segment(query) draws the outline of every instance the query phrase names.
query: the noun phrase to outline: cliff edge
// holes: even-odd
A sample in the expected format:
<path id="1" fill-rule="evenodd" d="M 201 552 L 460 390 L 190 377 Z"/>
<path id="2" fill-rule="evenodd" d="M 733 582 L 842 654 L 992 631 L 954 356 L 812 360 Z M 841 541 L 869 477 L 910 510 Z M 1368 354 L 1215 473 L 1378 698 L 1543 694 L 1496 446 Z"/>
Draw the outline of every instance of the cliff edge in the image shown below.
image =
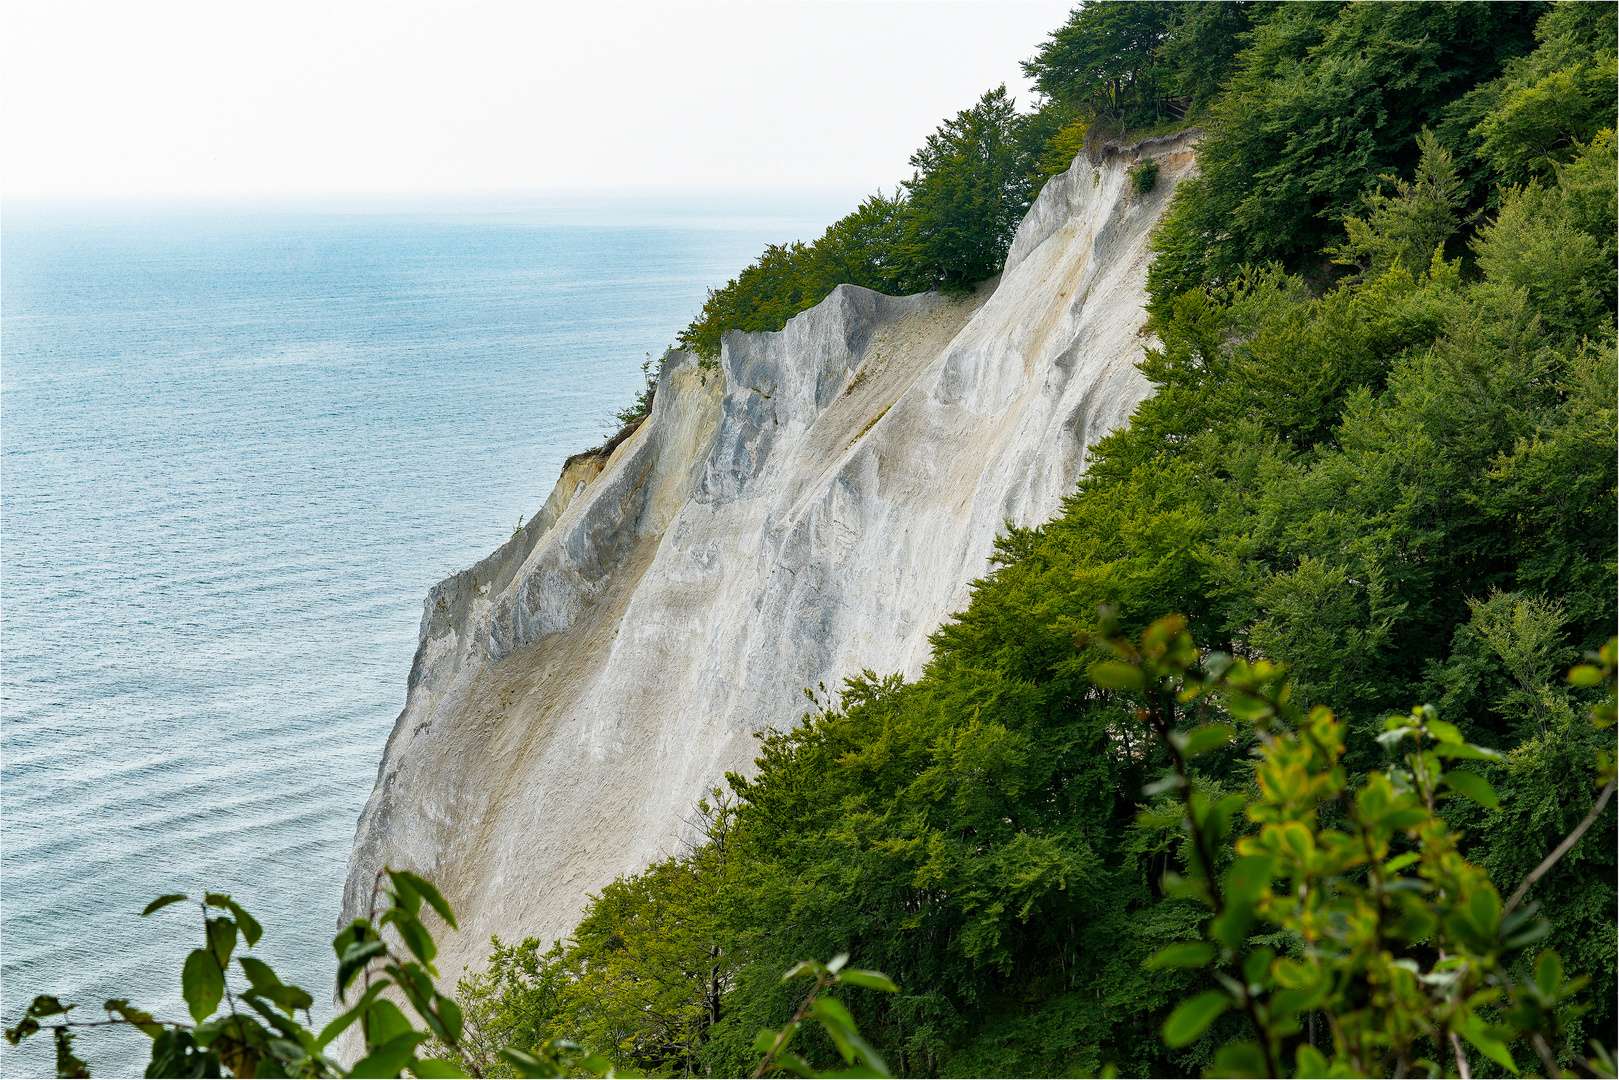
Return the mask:
<path id="1" fill-rule="evenodd" d="M 1082 472 L 1087 446 L 1123 423 L 1150 387 L 1134 366 L 1142 354 L 1148 234 L 1194 162 L 1192 134 L 1099 152 L 1048 182 L 1019 229 L 1000 278 L 959 301 L 931 294 L 894 298 L 846 284 L 776 333 L 727 334 L 717 364 L 680 351 L 665 357 L 650 416 L 606 461 L 570 465 L 541 513 L 491 556 L 429 591 L 406 704 L 391 735 L 349 859 L 343 919 L 364 911 L 377 867 L 411 868 L 437 882 L 457 912 L 463 932 L 441 940 L 443 972 L 483 965 L 491 935 L 566 937 L 591 892 L 676 850 L 696 801 L 729 770 L 749 770 L 760 729 L 793 725 L 804 712 L 803 687 L 838 685 L 862 667 L 917 675 L 929 654 L 928 635 L 968 602 L 968 582 L 988 572 L 993 540 L 1007 521 L 1030 526 L 1051 518 Z M 1161 165 L 1155 190 L 1134 193 L 1126 168 L 1143 155 Z"/>

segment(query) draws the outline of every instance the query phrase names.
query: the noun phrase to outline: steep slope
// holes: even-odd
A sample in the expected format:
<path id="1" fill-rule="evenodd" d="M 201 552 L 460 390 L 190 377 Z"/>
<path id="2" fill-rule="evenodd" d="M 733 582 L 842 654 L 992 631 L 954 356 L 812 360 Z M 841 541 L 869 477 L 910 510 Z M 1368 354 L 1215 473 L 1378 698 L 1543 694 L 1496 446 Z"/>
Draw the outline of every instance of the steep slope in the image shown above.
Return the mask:
<path id="1" fill-rule="evenodd" d="M 1186 136 L 1101 152 L 1048 183 L 1020 228 L 998 283 L 960 301 L 929 295 L 894 298 L 846 285 L 775 333 L 728 335 L 717 365 L 677 351 L 665 358 L 651 416 L 601 467 L 568 469 L 541 514 L 488 559 L 430 590 L 408 694 L 358 826 L 345 895 L 345 918 L 364 910 L 378 866 L 409 867 L 437 881 L 459 913 L 463 932 L 443 941 L 446 974 L 483 961 L 490 935 L 558 937 L 569 932 L 589 892 L 676 849 L 696 800 L 728 771 L 749 768 L 760 729 L 793 724 L 804 711 L 803 687 L 837 687 L 854 665 L 916 674 L 928 655 L 928 635 L 967 601 L 967 583 L 986 572 L 994 538 L 1007 520 L 1027 525 L 1048 519 L 1077 480 L 1088 444 L 1125 421 L 1148 387 L 1138 372 L 1148 237 L 1177 182 L 1193 169 L 1192 140 Z M 1148 196 L 1132 193 L 1126 168 L 1142 155 L 1160 162 L 1159 184 Z"/>

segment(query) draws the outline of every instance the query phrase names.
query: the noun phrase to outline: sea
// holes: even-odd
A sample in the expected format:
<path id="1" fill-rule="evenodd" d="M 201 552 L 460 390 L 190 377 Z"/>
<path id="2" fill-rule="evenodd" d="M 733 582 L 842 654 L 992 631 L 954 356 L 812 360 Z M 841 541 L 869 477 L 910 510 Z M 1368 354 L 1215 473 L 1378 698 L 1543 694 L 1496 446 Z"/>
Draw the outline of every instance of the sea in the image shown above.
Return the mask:
<path id="1" fill-rule="evenodd" d="M 39 992 L 77 1004 L 74 1019 L 100 1020 L 103 1000 L 123 997 L 165 1019 L 186 1020 L 179 970 L 202 936 L 200 908 L 184 903 L 142 919 L 142 906 L 163 893 L 228 892 L 266 928 L 254 953 L 315 996 L 314 1022 L 332 1016 L 333 934 L 353 831 L 405 692 L 427 587 L 489 553 L 544 504 L 566 456 L 602 442 L 644 385 L 643 364 L 659 358 L 706 298 L 771 243 L 811 238 L 855 200 L 789 195 L 402 197 L 255 204 L 9 205 L 0 213 L 0 1017 L 9 1027 Z M 127 1029 L 87 1029 L 74 1046 L 96 1076 L 140 1075 L 150 1047 Z M 0 1054 L 3 1076 L 52 1076 L 49 1033 Z"/>

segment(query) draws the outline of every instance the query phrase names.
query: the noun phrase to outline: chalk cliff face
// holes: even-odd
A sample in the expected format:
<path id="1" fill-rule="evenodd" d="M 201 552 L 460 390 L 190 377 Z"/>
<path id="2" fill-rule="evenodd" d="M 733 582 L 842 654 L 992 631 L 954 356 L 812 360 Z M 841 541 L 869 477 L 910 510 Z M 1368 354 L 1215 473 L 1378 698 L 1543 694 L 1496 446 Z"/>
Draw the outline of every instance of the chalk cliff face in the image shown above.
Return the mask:
<path id="1" fill-rule="evenodd" d="M 676 850 L 697 799 L 729 770 L 748 771 L 760 729 L 793 725 L 805 711 L 803 687 L 835 687 L 862 667 L 917 675 L 928 655 L 928 635 L 968 602 L 968 582 L 988 572 L 993 539 L 1007 521 L 1030 526 L 1052 517 L 1082 471 L 1087 446 L 1124 422 L 1149 387 L 1139 373 L 1148 233 L 1194 161 L 1190 139 L 1179 137 L 1101 153 L 1049 182 L 1021 226 L 998 283 L 960 301 L 929 295 L 894 298 L 846 285 L 775 333 L 727 335 L 717 365 L 677 351 L 665 358 L 650 418 L 605 463 L 570 466 L 541 514 L 486 560 L 430 590 L 408 692 L 358 828 L 345 891 L 345 919 L 364 910 L 378 866 L 414 869 L 438 883 L 457 910 L 463 933 L 442 940 L 446 975 L 483 963 L 490 935 L 560 937 L 569 933 L 589 893 Z M 1161 163 L 1156 190 L 1134 194 L 1125 168 L 1144 155 Z"/>

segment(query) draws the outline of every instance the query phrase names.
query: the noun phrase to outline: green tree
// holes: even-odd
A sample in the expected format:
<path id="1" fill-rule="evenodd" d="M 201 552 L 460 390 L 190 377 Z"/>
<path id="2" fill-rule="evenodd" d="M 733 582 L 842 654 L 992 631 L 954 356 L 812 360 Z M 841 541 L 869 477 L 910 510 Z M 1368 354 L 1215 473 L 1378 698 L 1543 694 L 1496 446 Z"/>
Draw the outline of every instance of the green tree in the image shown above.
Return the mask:
<path id="1" fill-rule="evenodd" d="M 1034 193 L 1031 181 L 1044 140 L 1027 139 L 1013 100 L 1002 86 L 985 94 L 976 105 L 944 123 L 910 159 L 916 171 L 905 185 L 910 199 L 904 247 L 910 284 L 959 290 L 998 273 L 1019 223 L 1027 211 Z"/>
<path id="2" fill-rule="evenodd" d="M 1191 1044 L 1228 1008 L 1242 1011 L 1250 1038 L 1227 1041 L 1214 1058 L 1212 1076 L 1285 1076 L 1290 1043 L 1298 1076 L 1402 1076 L 1419 1067 L 1434 1075 L 1470 1073 L 1464 1041 L 1509 1073 L 1519 1072 L 1510 1044 L 1526 1041 L 1551 1076 L 1562 1075 L 1557 1051 L 1568 1054 L 1569 1022 L 1585 1010 L 1574 997 L 1590 980 L 1566 978 L 1557 952 L 1543 950 L 1531 965 L 1519 954 L 1551 930 L 1533 905 L 1515 912 L 1522 889 L 1505 904 L 1485 871 L 1462 857 L 1457 835 L 1436 811 L 1440 800 L 1462 798 L 1496 810 L 1498 794 L 1468 763 L 1499 760 L 1426 705 L 1387 720 L 1377 741 L 1403 757 L 1350 791 L 1342 763 L 1345 728 L 1324 705 L 1305 712 L 1294 704 L 1284 669 L 1198 651 L 1177 615 L 1155 621 L 1135 644 L 1104 614 L 1103 631 L 1117 658 L 1090 665 L 1097 684 L 1132 695 L 1172 765 L 1148 791 L 1179 792 L 1178 824 L 1188 833 L 1186 874 L 1166 877 L 1166 889 L 1195 899 L 1212 913 L 1199 940 L 1167 945 L 1148 966 L 1213 970 L 1221 986 L 1182 1001 L 1163 1026 L 1169 1045 Z M 1194 784 L 1193 761 L 1234 741 L 1242 724 L 1257 736 L 1257 794 L 1211 799 Z M 1604 678 L 1611 700 L 1598 725 L 1612 726 L 1611 688 L 1619 642 L 1610 639 L 1594 666 L 1571 677 L 1589 686 Z M 1307 1016 L 1319 1012 L 1330 1030 L 1330 1054 L 1298 1039 Z M 1236 858 L 1220 873 L 1218 854 L 1238 825 L 1238 812 L 1249 822 L 1235 844 Z M 1269 924 L 1295 943 L 1282 953 L 1256 931 Z M 1543 613 L 1521 616 L 1519 624 L 1545 626 Z M 1605 1046 L 1592 1040 L 1598 1062 L 1612 1066 Z M 1574 1049 L 1573 1055 L 1589 1072 L 1592 1064 Z"/>
<path id="3" fill-rule="evenodd" d="M 1083 106 L 1089 113 L 1115 128 L 1144 115 L 1163 116 L 1174 74 L 1159 55 L 1176 14 L 1177 5 L 1146 0 L 1094 0 L 1076 7 L 1065 25 L 1050 34 L 1034 57 L 1022 63 L 1023 71 L 1040 93 L 1058 102 Z"/>
<path id="4" fill-rule="evenodd" d="M 1534 32 L 1540 47 L 1509 64 L 1505 77 L 1478 91 L 1489 110 L 1472 133 L 1482 139 L 1480 151 L 1508 181 L 1520 182 L 1535 177 L 1545 179 L 1602 129 L 1612 129 L 1619 98 L 1616 94 L 1615 52 L 1619 26 L 1613 6 L 1560 0 L 1538 23 Z"/>
<path id="5" fill-rule="evenodd" d="M 1454 167 L 1450 154 L 1430 131 L 1424 130 L 1417 139 L 1421 152 L 1414 182 L 1385 174 L 1379 177 L 1380 185 L 1393 185 L 1393 195 L 1377 190 L 1365 195 L 1366 219 L 1349 217 L 1344 222 L 1348 237 L 1344 244 L 1326 249 L 1338 264 L 1355 266 L 1364 274 L 1382 274 L 1397 260 L 1414 269 L 1423 269 L 1435 257 L 1443 258 L 1444 243 L 1460 228 L 1458 212 L 1467 202 L 1467 192 Z"/>
<path id="6" fill-rule="evenodd" d="M 1174 93 L 1184 99 L 1188 115 L 1195 115 L 1218 96 L 1231 73 L 1247 35 L 1255 22 L 1270 16 L 1278 5 L 1268 0 L 1191 0 L 1172 6 L 1174 20 L 1158 52 L 1163 62 L 1174 71 Z"/>
<path id="7" fill-rule="evenodd" d="M 1180 186 L 1154 246 L 1158 254 L 1149 277 L 1149 290 L 1159 303 L 1198 282 L 1230 282 L 1240 266 L 1278 260 L 1291 269 L 1318 269 L 1319 253 L 1379 174 L 1407 174 L 1416 161 L 1416 135 L 1431 126 L 1454 155 L 1471 154 L 1470 137 L 1445 127 L 1446 110 L 1479 84 L 1497 76 L 1508 61 L 1529 51 L 1536 4 L 1425 3 L 1421 4 L 1287 4 L 1255 24 L 1222 100 L 1211 108 L 1211 128 L 1199 146 L 1200 175 Z"/>

